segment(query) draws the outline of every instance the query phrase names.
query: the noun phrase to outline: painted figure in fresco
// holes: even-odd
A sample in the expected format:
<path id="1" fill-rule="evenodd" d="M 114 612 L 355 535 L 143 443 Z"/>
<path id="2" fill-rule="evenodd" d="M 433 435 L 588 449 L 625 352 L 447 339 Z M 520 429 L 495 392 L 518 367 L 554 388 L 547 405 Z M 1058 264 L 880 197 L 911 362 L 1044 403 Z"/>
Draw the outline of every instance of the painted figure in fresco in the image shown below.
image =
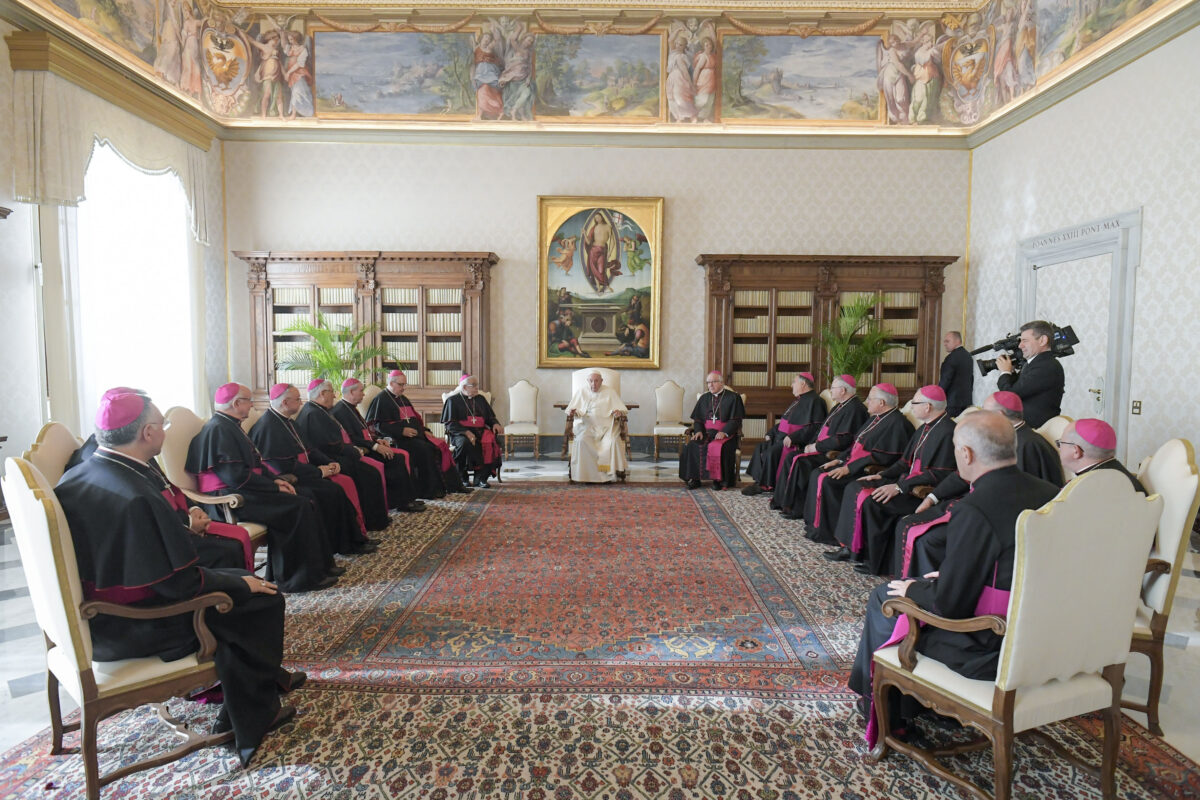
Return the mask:
<path id="1" fill-rule="evenodd" d="M 577 236 L 559 238 L 555 243 L 559 249 L 557 255 L 550 258 L 550 262 L 562 270 L 565 274 L 569 274 L 572 266 L 578 240 Z M 565 287 L 559 291 L 566 292 Z"/>
<path id="2" fill-rule="evenodd" d="M 993 78 L 997 94 L 996 99 L 997 105 L 1004 105 L 1013 99 L 1019 93 L 1017 71 L 1015 62 L 1014 41 L 1016 30 L 1016 12 L 1010 0 L 1008 0 L 1001 5 L 1001 13 L 994 26 L 994 35 L 995 47 L 993 65 Z"/>
<path id="3" fill-rule="evenodd" d="M 503 97 L 499 81 L 501 73 L 502 62 L 498 52 L 497 42 L 492 32 L 484 31 L 477 37 L 473 56 L 474 62 L 473 83 L 476 89 L 477 103 L 476 119 L 499 119 L 504 111 Z"/>
<path id="4" fill-rule="evenodd" d="M 568 352 L 583 357 L 590 357 L 590 355 L 581 349 L 572 326 L 574 322 L 573 317 L 573 310 L 569 308 L 559 308 L 556 320 L 550 321 L 548 330 L 550 346 L 560 353 Z"/>
<path id="5" fill-rule="evenodd" d="M 1035 57 L 1037 34 L 1034 0 L 1022 0 L 1021 2 L 1014 56 L 1017 68 L 1018 78 L 1021 93 L 1028 91 L 1036 85 Z"/>
<path id="6" fill-rule="evenodd" d="M 624 330 L 616 332 L 616 336 L 622 344 L 616 349 L 605 354 L 612 355 L 631 356 L 641 358 L 649 358 L 649 327 L 643 320 L 635 321 L 631 318 L 626 322 Z"/>
<path id="7" fill-rule="evenodd" d="M 960 36 L 950 39 L 944 46 L 942 63 L 945 69 L 945 80 L 960 121 L 968 126 L 975 123 L 981 118 L 984 95 L 985 77 L 989 74 L 992 56 L 990 36 L 982 30 L 982 21 L 978 13 L 971 13 L 967 18 Z"/>
<path id="8" fill-rule="evenodd" d="M 180 89 L 197 98 L 201 92 L 203 76 L 201 64 L 200 41 L 201 33 L 204 27 L 204 18 L 199 14 L 193 14 L 190 0 L 181 4 L 184 17 L 182 24 L 182 49 L 179 84 Z"/>
<path id="9" fill-rule="evenodd" d="M 502 89 L 502 97 L 503 109 L 501 119 L 506 115 L 513 120 L 533 120 L 534 87 L 533 82 L 533 65 L 535 37 L 533 33 L 526 32 L 512 43 L 505 59 L 504 67 L 498 82 Z"/>
<path id="10" fill-rule="evenodd" d="M 288 119 L 294 119 L 298 116 L 313 116 L 314 112 L 313 100 L 309 82 L 311 75 L 308 69 L 309 52 L 304 35 L 299 31 L 291 30 L 286 32 L 286 41 L 283 48 L 287 58 L 284 70 L 284 76 L 290 88 L 289 112 Z"/>
<path id="11" fill-rule="evenodd" d="M 692 71 L 695 88 L 695 97 L 696 119 L 701 122 L 712 122 L 715 118 L 715 101 L 717 94 L 719 67 L 714 40 L 707 36 L 702 38 L 700 48 L 694 57 Z"/>
<path id="12" fill-rule="evenodd" d="M 573 300 L 572 296 L 565 286 L 559 288 L 556 296 L 550 309 L 550 317 L 556 319 L 562 310 L 569 308 Z"/>
<path id="13" fill-rule="evenodd" d="M 935 44 L 935 31 L 933 22 L 927 22 L 922 28 L 916 49 L 913 55 L 913 71 L 914 81 L 909 112 L 909 121 L 913 124 L 927 124 L 935 121 L 942 83 L 940 66 L 938 62 L 938 49 Z"/>
<path id="14" fill-rule="evenodd" d="M 641 255 L 641 245 L 646 242 L 646 237 L 640 233 L 636 237 L 630 236 L 624 236 L 620 237 L 622 248 L 626 256 L 626 263 L 631 275 L 635 275 L 652 262 L 648 256 Z"/>
<path id="15" fill-rule="evenodd" d="M 163 0 L 161 7 L 162 17 L 158 34 L 157 48 L 154 63 L 155 72 L 172 86 L 180 85 L 181 72 L 182 38 L 180 12 L 178 5 L 174 0 Z"/>
<path id="16" fill-rule="evenodd" d="M 589 216 L 582 229 L 582 246 L 581 253 L 587 281 L 597 293 L 609 292 L 613 291 L 611 285 L 613 278 L 621 274 L 621 268 L 617 228 L 607 209 L 595 209 Z"/>
<path id="17" fill-rule="evenodd" d="M 695 88 L 692 80 L 690 60 L 687 53 L 688 41 L 685 36 L 678 36 L 673 43 L 671 54 L 668 58 L 666 88 L 669 112 L 673 121 L 680 122 L 695 122 L 697 115 L 695 103 Z"/>
<path id="18" fill-rule="evenodd" d="M 878 86 L 885 99 L 889 124 L 909 124 L 910 89 L 915 76 L 905 63 L 908 53 L 907 48 L 893 25 L 893 30 L 884 33 L 877 48 Z"/>
<path id="19" fill-rule="evenodd" d="M 258 40 L 250 39 L 250 44 L 260 52 L 261 60 L 255 76 L 260 85 L 261 96 L 260 116 L 266 117 L 271 109 L 275 109 L 282 120 L 285 116 L 282 85 L 283 74 L 281 65 L 280 34 L 278 30 L 272 30 L 261 34 Z"/>

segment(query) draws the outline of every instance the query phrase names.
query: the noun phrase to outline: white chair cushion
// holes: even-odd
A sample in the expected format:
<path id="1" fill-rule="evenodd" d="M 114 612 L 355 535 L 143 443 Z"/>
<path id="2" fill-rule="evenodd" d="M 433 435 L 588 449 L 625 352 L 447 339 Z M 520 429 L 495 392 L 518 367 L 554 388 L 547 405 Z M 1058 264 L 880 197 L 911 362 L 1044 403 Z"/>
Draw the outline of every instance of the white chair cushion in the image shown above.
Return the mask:
<path id="1" fill-rule="evenodd" d="M 682 425 L 658 425 L 653 428 L 653 436 L 681 436 L 685 434 L 689 427 Z"/>
<path id="2" fill-rule="evenodd" d="M 238 525 L 246 530 L 252 542 L 265 538 L 267 531 L 266 526 L 262 524 L 253 522 L 239 522 Z"/>
<path id="3" fill-rule="evenodd" d="M 1076 676 L 1066 681 L 1055 680 L 1040 686 L 1018 690 L 1014 706 L 1014 732 L 1019 732 L 1109 706 L 1112 696 L 1112 688 L 1100 675 L 1092 673 Z M 917 654 L 917 664 L 912 673 L 913 678 L 931 688 L 964 701 L 985 714 L 990 714 L 996 686 L 994 681 L 969 679 L 955 672 L 939 661 Z M 898 645 L 876 651 L 873 658 L 900 670 Z"/>
<path id="4" fill-rule="evenodd" d="M 200 671 L 202 667 L 193 653 L 175 661 L 165 662 L 157 657 L 130 659 L 108 662 L 90 662 L 94 677 L 100 697 L 134 689 L 144 685 L 156 683 L 165 678 Z M 79 682 L 79 673 L 60 647 L 55 647 L 47 652 L 47 665 L 51 672 L 57 676 L 64 687 L 76 702 L 82 704 L 82 689 Z"/>
<path id="5" fill-rule="evenodd" d="M 504 429 L 505 434 L 517 436 L 537 435 L 539 432 L 537 423 L 527 422 L 518 422 L 516 423 L 509 423 Z"/>

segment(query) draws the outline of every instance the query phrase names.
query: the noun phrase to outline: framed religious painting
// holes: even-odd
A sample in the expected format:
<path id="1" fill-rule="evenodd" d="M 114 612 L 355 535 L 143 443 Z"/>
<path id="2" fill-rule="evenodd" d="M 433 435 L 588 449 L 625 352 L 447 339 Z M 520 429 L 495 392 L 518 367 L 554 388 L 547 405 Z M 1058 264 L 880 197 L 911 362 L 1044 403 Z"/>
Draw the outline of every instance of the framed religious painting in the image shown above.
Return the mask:
<path id="1" fill-rule="evenodd" d="M 539 357 L 538 366 L 576 369 L 591 366 L 633 369 L 656 369 L 660 367 L 662 198 L 633 198 L 542 196 L 538 198 L 539 235 L 537 316 Z"/>

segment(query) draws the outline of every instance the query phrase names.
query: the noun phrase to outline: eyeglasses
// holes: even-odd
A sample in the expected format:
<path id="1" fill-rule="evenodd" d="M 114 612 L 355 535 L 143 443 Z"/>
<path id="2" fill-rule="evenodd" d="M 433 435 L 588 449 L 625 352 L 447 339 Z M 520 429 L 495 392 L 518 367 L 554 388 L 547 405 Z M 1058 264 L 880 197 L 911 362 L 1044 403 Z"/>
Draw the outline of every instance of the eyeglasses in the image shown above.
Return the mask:
<path id="1" fill-rule="evenodd" d="M 1060 447 L 1064 445 L 1068 445 L 1082 448 L 1081 444 L 1065 440 L 1056 440 L 1055 443 L 1056 447 Z"/>
<path id="2" fill-rule="evenodd" d="M 922 401 L 912 400 L 909 405 L 923 405 L 930 404 L 930 401 Z"/>
<path id="3" fill-rule="evenodd" d="M 171 427 L 172 422 L 168 420 L 164 420 L 157 423 L 146 423 L 149 425 L 158 425 L 161 430 L 165 431 Z"/>
<path id="4" fill-rule="evenodd" d="M 707 386 L 708 385 L 714 384 L 718 384 L 724 382 L 721 380 L 708 380 L 705 382 Z"/>

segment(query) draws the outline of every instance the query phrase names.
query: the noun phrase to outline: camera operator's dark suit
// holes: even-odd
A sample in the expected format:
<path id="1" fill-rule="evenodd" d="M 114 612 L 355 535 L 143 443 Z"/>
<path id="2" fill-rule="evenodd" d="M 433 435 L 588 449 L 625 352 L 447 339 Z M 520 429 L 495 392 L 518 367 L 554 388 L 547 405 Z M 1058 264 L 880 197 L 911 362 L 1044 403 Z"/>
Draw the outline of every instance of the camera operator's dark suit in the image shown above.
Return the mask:
<path id="1" fill-rule="evenodd" d="M 961 345 L 949 353 L 942 363 L 938 385 L 946 392 L 947 412 L 951 417 L 956 417 L 971 404 L 975 365 L 968 351 Z"/>
<path id="2" fill-rule="evenodd" d="M 1008 373 L 1002 374 L 998 381 L 998 388 L 1003 391 L 1012 391 L 1022 398 L 1024 409 L 1024 417 L 1028 425 L 1038 429 L 1047 421 L 1060 413 L 1065 384 L 1064 372 L 1056 357 L 1049 351 L 1039 354 L 1023 366 L 1016 377 Z"/>

